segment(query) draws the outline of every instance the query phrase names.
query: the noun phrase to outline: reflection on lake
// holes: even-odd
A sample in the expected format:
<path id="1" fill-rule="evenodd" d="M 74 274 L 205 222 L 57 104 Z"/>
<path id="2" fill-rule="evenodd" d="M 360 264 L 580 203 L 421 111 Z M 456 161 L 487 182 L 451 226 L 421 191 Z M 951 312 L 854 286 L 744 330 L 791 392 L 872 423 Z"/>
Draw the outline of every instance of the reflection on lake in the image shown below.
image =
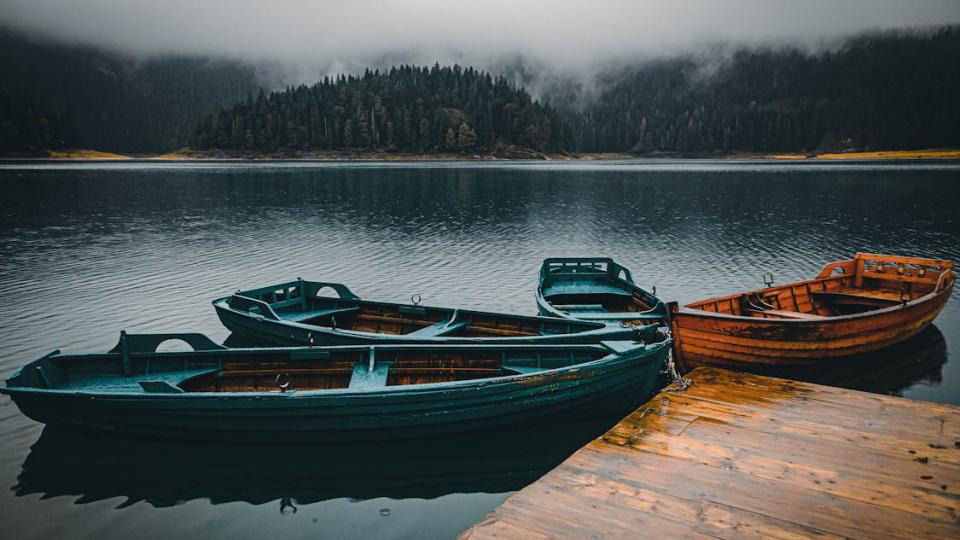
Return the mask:
<path id="1" fill-rule="evenodd" d="M 48 427 L 32 447 L 13 488 L 17 496 L 40 494 L 46 497 L 65 495 L 80 496 L 80 503 L 123 497 L 122 507 L 144 501 L 156 507 L 172 506 L 186 500 L 207 499 L 215 505 L 238 501 L 259 504 L 284 500 L 297 505 L 344 498 L 358 500 L 386 497 L 396 499 L 431 499 L 452 493 L 504 493 L 520 489 L 556 465 L 616 420 L 612 419 L 554 425 L 420 441 L 393 441 L 360 445 L 343 444 L 327 445 L 228 445 L 143 441 L 86 435 Z"/>
<path id="2" fill-rule="evenodd" d="M 604 163 L 469 164 L 180 164 L 0 165 L 0 250 L 0 370 L 6 372 L 57 347 L 73 353 L 111 348 L 120 329 L 136 332 L 199 331 L 221 342 L 228 336 L 208 302 L 228 292 L 298 277 L 344 282 L 364 298 L 403 302 L 416 292 L 429 304 L 534 314 L 533 290 L 542 257 L 608 255 L 630 268 L 641 286 L 656 286 L 659 297 L 685 302 L 759 287 L 763 272 L 772 271 L 778 284 L 813 276 L 825 262 L 848 258 L 857 250 L 957 259 L 960 252 L 960 164 L 760 164 L 756 163 L 641 161 Z M 511 493 L 544 473 L 618 418 L 435 441 L 320 447 L 288 445 L 218 446 L 106 439 L 47 429 L 24 418 L 6 396 L 0 399 L 0 484 L 0 512 L 11 537 L 167 538 L 172 537 L 450 537 L 480 518 Z M 823 369 L 771 373 L 828 384 L 960 404 L 960 303 L 953 297 L 930 330 L 888 351 Z"/>

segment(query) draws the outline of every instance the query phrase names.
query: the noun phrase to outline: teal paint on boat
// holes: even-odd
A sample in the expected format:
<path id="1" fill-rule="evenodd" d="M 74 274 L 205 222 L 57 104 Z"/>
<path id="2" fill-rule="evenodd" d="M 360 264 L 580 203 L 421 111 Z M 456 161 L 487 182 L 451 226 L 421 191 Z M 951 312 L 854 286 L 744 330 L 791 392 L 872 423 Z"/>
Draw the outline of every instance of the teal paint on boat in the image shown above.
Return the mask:
<path id="1" fill-rule="evenodd" d="M 651 394 L 670 347 L 670 339 L 651 343 L 607 343 L 587 345 L 402 345 L 227 349 L 198 334 L 122 335 L 117 347 L 104 354 L 49 354 L 12 373 L 0 391 L 10 396 L 24 414 L 41 423 L 85 431 L 151 438 L 216 441 L 290 442 L 410 438 L 504 427 L 555 418 L 594 414 L 627 401 L 640 402 Z M 156 352 L 158 345 L 171 339 L 185 341 L 196 350 L 181 352 Z"/>
<path id="2" fill-rule="evenodd" d="M 629 270 L 609 258 L 548 258 L 541 265 L 536 298 L 540 315 L 587 321 L 612 322 L 640 321 L 666 323 L 667 313 L 665 304 L 653 294 L 636 285 Z"/>
<path id="3" fill-rule="evenodd" d="M 642 339 L 634 329 L 611 327 L 600 322 L 578 321 L 565 318 L 515 315 L 458 309 L 362 300 L 343 284 L 298 280 L 239 292 L 230 296 L 214 300 L 213 305 L 222 323 L 235 334 L 250 339 L 256 344 L 288 346 L 305 345 L 353 345 L 387 343 L 434 344 L 563 344 Z"/>

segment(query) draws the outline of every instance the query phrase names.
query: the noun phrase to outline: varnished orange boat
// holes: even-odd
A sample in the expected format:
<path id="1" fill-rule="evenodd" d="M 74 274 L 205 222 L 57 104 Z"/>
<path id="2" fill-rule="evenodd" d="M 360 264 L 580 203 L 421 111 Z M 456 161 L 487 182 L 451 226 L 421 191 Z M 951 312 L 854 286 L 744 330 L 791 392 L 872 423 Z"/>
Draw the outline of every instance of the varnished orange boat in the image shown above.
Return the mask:
<path id="1" fill-rule="evenodd" d="M 690 369 L 702 365 L 719 365 L 733 367 L 758 364 L 775 365 L 803 365 L 865 353 L 898 343 L 922 331 L 934 320 L 950 297 L 954 283 L 951 261 L 858 253 L 854 259 L 827 264 L 814 279 L 696 302 L 679 309 L 675 303 L 670 304 L 671 325 L 674 337 L 676 359 L 681 368 Z"/>

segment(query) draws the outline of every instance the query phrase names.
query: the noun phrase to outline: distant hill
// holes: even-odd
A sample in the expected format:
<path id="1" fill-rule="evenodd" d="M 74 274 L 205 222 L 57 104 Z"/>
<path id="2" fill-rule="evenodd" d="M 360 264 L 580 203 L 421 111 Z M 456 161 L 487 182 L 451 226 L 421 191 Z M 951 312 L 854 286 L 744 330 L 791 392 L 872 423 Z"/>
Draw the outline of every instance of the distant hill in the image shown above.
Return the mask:
<path id="1" fill-rule="evenodd" d="M 183 56 L 138 59 L 90 47 L 40 42 L 10 31 L 0 31 L 0 153 L 37 154 L 44 149 L 87 148 L 119 153 L 162 153 L 188 145 L 209 154 L 274 155 L 317 152 L 422 154 L 429 153 L 491 153 L 512 147 L 518 156 L 538 152 L 628 152 L 638 154 L 706 155 L 741 152 L 798 152 L 960 147 L 960 26 L 863 34 L 830 49 L 809 52 L 789 47 L 770 48 L 721 46 L 716 51 L 622 64 L 601 74 L 587 93 L 588 81 L 548 77 L 552 85 L 535 97 L 514 81 L 470 67 L 424 67 L 404 65 L 282 89 L 258 75 L 260 66 L 245 62 Z M 519 78 L 536 70 L 520 59 L 510 72 Z"/>
<path id="2" fill-rule="evenodd" d="M 552 109 L 532 99 L 526 91 L 488 73 L 458 66 L 435 67 L 401 66 L 384 71 L 367 71 L 361 76 L 343 76 L 328 78 L 311 86 L 303 85 L 249 99 L 202 119 L 191 142 L 197 148 L 268 152 L 300 150 L 384 150 L 410 153 L 447 152 L 490 152 L 506 146 L 518 146 L 544 152 L 555 152 L 573 148 L 572 136 Z"/>
<path id="3" fill-rule="evenodd" d="M 10 154 L 25 155 L 44 155 L 47 149 L 67 148 L 75 145 L 76 140 L 73 120 L 67 111 L 53 108 L 44 101 L 38 101 L 32 96 L 21 94 L 9 94 L 0 85 L 0 155 Z"/>
<path id="4" fill-rule="evenodd" d="M 192 57 L 161 57 L 141 60 L 91 47 L 36 41 L 19 33 L 0 29 L 0 90 L 8 96 L 27 96 L 37 106 L 68 118 L 72 135 L 71 146 L 122 152 L 159 152 L 179 147 L 185 143 L 202 115 L 257 91 L 262 86 L 253 66 L 239 62 Z M 37 141 L 29 137 L 25 139 L 4 138 L 0 144 L 8 148 L 31 149 Z"/>
<path id="5" fill-rule="evenodd" d="M 727 54 L 675 58 L 644 63 L 608 73 L 600 80 L 596 99 L 583 109 L 563 111 L 565 119 L 573 124 L 577 149 L 581 151 L 609 151 L 694 153 L 748 151 L 794 151 L 960 147 L 960 26 L 923 31 L 873 33 L 849 39 L 837 49 L 808 54 L 794 48 L 758 49 L 736 49 Z M 554 101 L 567 102 L 562 93 L 555 93 Z"/>

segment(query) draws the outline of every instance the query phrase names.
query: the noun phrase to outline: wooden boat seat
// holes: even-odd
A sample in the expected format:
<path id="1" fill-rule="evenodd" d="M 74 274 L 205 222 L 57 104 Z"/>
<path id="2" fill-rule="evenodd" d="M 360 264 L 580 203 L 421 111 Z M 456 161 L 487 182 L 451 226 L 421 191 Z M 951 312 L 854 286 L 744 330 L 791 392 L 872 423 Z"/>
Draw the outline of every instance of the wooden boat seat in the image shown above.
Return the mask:
<path id="1" fill-rule="evenodd" d="M 579 313 L 606 313 L 607 311 L 602 305 L 598 304 L 568 305 L 560 305 L 554 304 L 555 308 L 563 311 Z"/>
<path id="2" fill-rule="evenodd" d="M 370 371 L 368 365 L 364 363 L 357 363 L 354 366 L 348 389 L 369 389 L 383 387 L 387 385 L 388 375 L 391 363 L 382 363 L 375 365 L 373 371 Z"/>
<path id="3" fill-rule="evenodd" d="M 547 370 L 551 368 L 547 368 L 536 366 L 524 366 L 502 365 L 502 369 L 506 371 L 521 375 L 535 373 Z"/>
<path id="4" fill-rule="evenodd" d="M 219 373 L 220 368 L 205 368 L 207 369 L 136 374 L 130 377 L 120 377 L 115 374 L 93 375 L 73 378 L 57 388 L 63 390 L 103 390 L 129 392 L 150 392 L 173 393 L 184 392 L 177 386 L 195 377 Z"/>
<path id="5" fill-rule="evenodd" d="M 568 295 L 583 295 L 606 294 L 625 296 L 632 296 L 632 292 L 623 289 L 615 285 L 608 283 L 593 281 L 588 282 L 564 281 L 560 281 L 555 283 L 550 284 L 544 292 L 545 297 Z"/>
<path id="6" fill-rule="evenodd" d="M 436 337 L 449 334 L 468 326 L 469 322 L 465 320 L 452 322 L 448 320 L 444 320 L 437 323 L 407 334 L 407 336 L 422 337 Z"/>
<path id="7" fill-rule="evenodd" d="M 297 312 L 280 312 L 276 314 L 285 321 L 296 322 L 301 322 L 328 316 L 359 312 L 361 308 L 355 307 L 330 308 L 325 309 L 301 311 Z"/>
<path id="8" fill-rule="evenodd" d="M 901 298 L 899 291 L 875 290 L 856 288 L 845 288 L 837 291 L 834 293 L 847 296 L 873 299 L 880 300 L 887 300 L 895 303 L 899 303 Z"/>
<path id="9" fill-rule="evenodd" d="M 777 318 L 792 319 L 822 319 L 826 317 L 818 315 L 793 311 L 769 309 L 763 310 L 749 310 L 754 313 L 773 316 Z"/>
<path id="10" fill-rule="evenodd" d="M 812 294 L 814 299 L 821 302 L 836 304 L 845 304 L 867 306 L 886 307 L 900 304 L 899 293 L 888 293 L 884 291 L 866 291 L 859 289 L 852 289 L 838 292 L 828 292 L 814 291 Z M 859 294 L 860 292 L 868 294 Z"/>

